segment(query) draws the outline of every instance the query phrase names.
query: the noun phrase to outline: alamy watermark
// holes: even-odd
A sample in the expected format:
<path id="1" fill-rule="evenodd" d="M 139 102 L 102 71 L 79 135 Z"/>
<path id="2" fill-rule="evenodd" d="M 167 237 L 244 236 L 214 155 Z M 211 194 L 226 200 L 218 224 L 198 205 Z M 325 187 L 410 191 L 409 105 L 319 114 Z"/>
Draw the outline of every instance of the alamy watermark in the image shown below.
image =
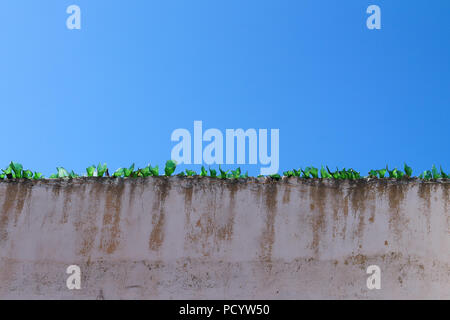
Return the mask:
<path id="1" fill-rule="evenodd" d="M 71 15 L 66 19 L 66 25 L 69 30 L 73 30 L 75 29 L 80 30 L 81 28 L 81 10 L 79 6 L 75 5 L 71 5 L 67 7 L 66 12 L 66 13 Z"/>
<path id="2" fill-rule="evenodd" d="M 381 270 L 379 266 L 375 265 L 372 265 L 367 268 L 367 274 L 371 274 L 370 275 L 367 279 L 366 283 L 369 290 L 377 289 L 381 289 Z"/>
<path id="3" fill-rule="evenodd" d="M 66 269 L 66 273 L 70 275 L 67 279 L 66 281 L 66 285 L 69 290 L 80 290 L 81 288 L 81 270 L 79 266 L 75 265 L 71 265 Z"/>
<path id="4" fill-rule="evenodd" d="M 81 28 L 81 8 L 77 5 L 71 5 L 66 8 L 66 13 L 71 15 L 66 19 L 66 25 L 69 30 L 75 30 L 73 29 L 80 30 Z M 381 29 L 381 8 L 377 5 L 369 5 L 366 10 L 366 13 L 371 15 L 366 19 L 366 25 L 369 30 L 377 29 L 377 30 Z"/>
<path id="5" fill-rule="evenodd" d="M 279 169 L 279 129 L 270 129 L 270 154 L 269 156 L 268 137 L 268 129 L 255 129 L 251 128 L 244 131 L 243 129 L 225 129 L 225 148 L 224 145 L 224 135 L 219 129 L 211 128 L 203 132 L 203 125 L 202 121 L 194 121 L 193 138 L 189 130 L 181 128 L 174 130 L 171 135 L 171 142 L 178 142 L 172 149 L 170 158 L 180 164 L 204 164 L 209 165 L 218 164 L 248 164 L 265 166 L 260 168 L 260 175 L 268 175 L 277 173 Z M 209 142 L 204 148 L 203 147 L 203 142 Z M 245 154 L 248 148 L 248 156 Z"/>
<path id="6" fill-rule="evenodd" d="M 377 29 L 377 30 L 381 29 L 381 10 L 379 6 L 375 5 L 371 5 L 367 8 L 366 13 L 368 14 L 372 14 L 367 18 L 366 25 L 369 30 Z"/>

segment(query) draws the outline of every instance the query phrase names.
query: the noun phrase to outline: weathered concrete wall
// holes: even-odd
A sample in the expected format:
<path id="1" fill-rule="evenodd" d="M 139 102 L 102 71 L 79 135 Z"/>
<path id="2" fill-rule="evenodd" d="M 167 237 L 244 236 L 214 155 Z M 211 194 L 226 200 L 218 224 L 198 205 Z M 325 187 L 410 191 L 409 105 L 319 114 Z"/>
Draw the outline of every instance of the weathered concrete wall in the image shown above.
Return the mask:
<path id="1" fill-rule="evenodd" d="M 450 219 L 449 182 L 391 181 L 370 181 L 346 182 L 288 179 L 278 182 L 252 179 L 247 182 L 214 180 L 207 178 L 159 178 L 142 179 L 104 179 L 88 178 L 69 181 L 22 181 L 0 182 L 0 299 L 12 298 L 91 299 L 141 298 L 148 299 L 260 299 L 341 298 L 352 299 L 429 298 L 450 299 Z M 68 290 L 66 286 L 66 267 L 73 264 L 80 265 L 82 272 L 82 290 Z M 381 268 L 381 290 L 368 290 L 366 286 L 366 268 L 373 263 Z"/>

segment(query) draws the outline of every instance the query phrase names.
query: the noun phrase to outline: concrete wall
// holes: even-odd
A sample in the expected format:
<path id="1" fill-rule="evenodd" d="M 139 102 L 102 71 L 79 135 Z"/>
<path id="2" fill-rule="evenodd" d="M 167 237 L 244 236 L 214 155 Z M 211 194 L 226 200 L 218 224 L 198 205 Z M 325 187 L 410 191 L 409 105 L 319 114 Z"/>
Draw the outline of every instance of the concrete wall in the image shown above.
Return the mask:
<path id="1" fill-rule="evenodd" d="M 450 219 L 449 182 L 391 181 L 362 181 L 354 182 L 287 179 L 277 182 L 270 180 L 227 181 L 199 178 L 106 179 L 86 178 L 74 180 L 0 182 L 0 298 L 79 299 L 283 299 L 321 298 L 330 299 L 450 298 Z M 65 269 L 72 264 L 80 265 L 82 272 L 82 290 L 67 290 Z M 368 290 L 366 268 L 373 263 L 381 268 L 381 290 Z"/>

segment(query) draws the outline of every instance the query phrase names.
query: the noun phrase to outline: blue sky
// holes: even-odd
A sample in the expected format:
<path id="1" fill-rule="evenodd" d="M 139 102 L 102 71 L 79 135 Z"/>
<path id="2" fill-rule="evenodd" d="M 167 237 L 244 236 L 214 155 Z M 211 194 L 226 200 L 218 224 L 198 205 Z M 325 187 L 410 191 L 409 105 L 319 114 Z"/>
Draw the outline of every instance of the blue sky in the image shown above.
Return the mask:
<path id="1" fill-rule="evenodd" d="M 95 0 L 4 0 L 0 5 L 0 107 L 2 115 L 0 165 L 5 166 L 12 160 L 20 162 L 27 168 L 38 169 L 48 175 L 59 165 L 83 173 L 86 166 L 102 161 L 115 168 L 135 163 L 141 167 L 150 163 L 163 165 L 175 143 L 170 141 L 171 132 L 179 127 L 193 131 L 193 120 L 202 120 L 204 129 L 251 128 L 280 129 L 280 173 L 286 169 L 325 164 L 331 167 L 352 167 L 366 174 L 370 168 L 380 168 L 388 164 L 401 167 L 406 160 L 416 173 L 441 163 L 450 172 L 449 124 L 450 106 L 450 1 L 312 0 L 179 0 L 163 1 L 143 0 L 117 1 Z M 66 29 L 66 8 L 73 3 L 81 7 L 82 14 L 82 30 Z M 381 7 L 382 30 L 366 29 L 366 8 L 373 3 Z M 258 174 L 259 166 L 240 166 L 254 175 Z"/>

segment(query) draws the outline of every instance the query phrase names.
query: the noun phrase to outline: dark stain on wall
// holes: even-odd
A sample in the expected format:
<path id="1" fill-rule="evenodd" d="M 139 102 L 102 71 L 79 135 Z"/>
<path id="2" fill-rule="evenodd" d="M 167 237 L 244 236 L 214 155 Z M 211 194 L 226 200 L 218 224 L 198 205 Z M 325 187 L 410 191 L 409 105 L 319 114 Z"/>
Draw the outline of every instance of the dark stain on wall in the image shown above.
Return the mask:
<path id="1" fill-rule="evenodd" d="M 185 243 L 185 247 L 190 249 L 194 248 L 204 256 L 208 256 L 221 247 L 221 242 L 232 240 L 234 231 L 236 210 L 235 211 L 236 196 L 242 183 L 238 180 L 217 180 L 209 178 L 189 177 L 184 188 L 184 196 L 185 226 L 186 230 Z M 197 195 L 196 201 L 200 201 L 202 204 L 192 208 L 192 192 Z"/>
<path id="2" fill-rule="evenodd" d="M 97 217 L 103 212 L 103 208 L 99 213 L 100 208 L 99 203 L 104 196 L 105 184 L 97 184 L 92 178 L 77 186 L 81 189 L 77 189 L 81 194 L 81 199 L 87 198 L 87 215 L 79 214 L 85 209 L 81 206 L 86 202 L 75 203 L 75 208 L 71 208 L 71 211 L 74 216 L 67 219 L 74 221 L 75 227 L 79 235 L 77 242 L 78 254 L 81 256 L 85 256 L 89 257 L 91 252 L 94 247 L 98 230 L 97 223 Z M 113 183 L 112 181 L 108 183 Z"/>
<path id="3" fill-rule="evenodd" d="M 446 187 L 445 185 L 443 189 L 442 187 L 442 193 L 443 193 L 442 197 L 444 202 L 444 209 L 446 212 L 450 212 L 449 210 L 450 210 L 448 206 L 449 206 L 450 198 L 450 187 L 448 184 Z"/>
<path id="4" fill-rule="evenodd" d="M 422 200 L 422 210 L 424 215 L 426 219 L 426 225 L 428 233 L 432 232 L 431 231 L 431 218 L 430 220 L 431 204 L 432 184 L 424 182 L 425 183 L 420 184 L 418 190 L 418 195 Z"/>
<path id="5" fill-rule="evenodd" d="M 389 227 L 394 233 L 397 239 L 400 239 L 402 231 L 405 227 L 404 217 L 401 215 L 403 203 L 404 201 L 408 186 L 400 181 L 401 182 L 395 183 L 387 183 L 387 181 L 384 181 L 384 185 L 386 192 L 388 196 L 390 215 L 389 220 Z"/>
<path id="6" fill-rule="evenodd" d="M 227 216 L 227 220 L 225 224 L 219 227 L 217 231 L 217 235 L 219 240 L 225 240 L 229 241 L 232 239 L 234 223 L 235 214 L 236 214 L 235 210 L 236 194 L 238 190 L 239 185 L 237 181 L 235 181 L 232 183 L 226 184 L 229 194 L 230 201 L 228 205 Z"/>
<path id="7" fill-rule="evenodd" d="M 16 204 L 16 199 L 20 196 L 19 192 L 20 186 L 20 182 L 11 182 L 9 185 L 3 186 L 5 190 L 5 194 L 3 199 L 2 208 L 0 215 L 0 244 L 6 241 L 8 237 L 7 230 L 10 218 L 10 213 Z"/>
<path id="8" fill-rule="evenodd" d="M 64 189 L 64 202 L 63 206 L 61 223 L 64 224 L 68 222 L 68 219 L 69 211 L 72 206 L 76 206 L 76 203 L 72 203 L 72 200 L 74 193 L 75 186 L 72 184 L 67 184 L 65 188 Z M 59 191 L 58 189 L 58 193 L 59 195 Z M 78 187 L 77 190 L 79 189 Z"/>
<path id="9" fill-rule="evenodd" d="M 340 224 L 346 225 L 346 220 L 343 216 L 343 210 L 341 210 L 344 199 L 343 193 L 341 189 L 338 184 L 333 183 L 330 186 L 328 201 L 331 201 L 332 205 L 331 208 L 333 212 L 333 216 L 332 237 L 334 238 L 338 237 L 345 238 L 345 231 L 340 233 L 339 228 Z"/>
<path id="10" fill-rule="evenodd" d="M 157 199 L 154 206 L 152 214 L 152 222 L 153 228 L 150 235 L 149 242 L 149 248 L 154 251 L 158 250 L 161 246 L 164 240 L 164 229 L 165 217 L 164 204 L 170 190 L 170 184 L 167 177 L 159 177 L 156 186 L 155 191 L 157 195 Z"/>
<path id="11" fill-rule="evenodd" d="M 192 209 L 193 186 L 192 184 L 191 184 L 186 185 L 188 186 L 183 187 L 184 196 L 185 202 L 184 200 L 184 205 L 186 224 L 189 225 L 190 225 L 191 221 L 190 217 Z"/>
<path id="12" fill-rule="evenodd" d="M 28 202 L 29 204 L 30 197 L 32 190 L 32 185 L 29 180 L 26 182 L 20 185 L 18 192 L 17 205 L 15 211 L 14 222 L 14 226 L 17 226 L 17 224 L 20 214 L 23 212 L 25 203 Z"/>
<path id="13" fill-rule="evenodd" d="M 103 188 L 100 188 L 99 193 L 102 193 L 106 195 L 104 212 L 100 243 L 100 250 L 108 254 L 114 253 L 120 241 L 120 232 L 121 210 L 125 186 L 123 181 L 118 180 L 107 185 L 103 185 Z M 131 184 L 131 190 L 129 200 L 132 204 L 135 193 L 136 184 Z"/>
<path id="14" fill-rule="evenodd" d="M 315 185 L 311 187 L 310 192 L 310 205 L 312 217 L 312 221 L 311 225 L 313 236 L 311 244 L 311 247 L 317 257 L 319 251 L 319 246 L 320 242 L 321 234 L 325 232 L 326 228 L 326 220 L 325 218 L 326 214 L 325 210 L 327 197 L 327 187 L 322 181 L 318 181 Z"/>
<path id="15" fill-rule="evenodd" d="M 286 183 L 285 185 L 284 183 L 284 192 L 282 202 L 284 204 L 288 204 L 290 202 L 290 198 L 291 190 L 290 185 Z"/>
<path id="16" fill-rule="evenodd" d="M 272 254 L 273 246 L 275 239 L 275 221 L 277 205 L 277 199 L 278 189 L 277 184 L 273 182 L 268 182 L 270 183 L 265 184 L 263 188 L 265 204 L 266 216 L 265 221 L 265 225 L 262 236 L 261 241 L 261 260 L 265 262 L 270 262 L 272 259 Z"/>
<path id="17" fill-rule="evenodd" d="M 366 223 L 365 218 L 366 208 L 366 204 L 374 198 L 374 195 L 364 182 L 365 181 L 351 181 L 349 187 L 349 196 L 350 198 L 352 211 L 354 216 L 358 221 L 357 229 L 353 235 L 357 237 L 361 241 L 363 237 L 364 233 L 364 228 Z"/>

